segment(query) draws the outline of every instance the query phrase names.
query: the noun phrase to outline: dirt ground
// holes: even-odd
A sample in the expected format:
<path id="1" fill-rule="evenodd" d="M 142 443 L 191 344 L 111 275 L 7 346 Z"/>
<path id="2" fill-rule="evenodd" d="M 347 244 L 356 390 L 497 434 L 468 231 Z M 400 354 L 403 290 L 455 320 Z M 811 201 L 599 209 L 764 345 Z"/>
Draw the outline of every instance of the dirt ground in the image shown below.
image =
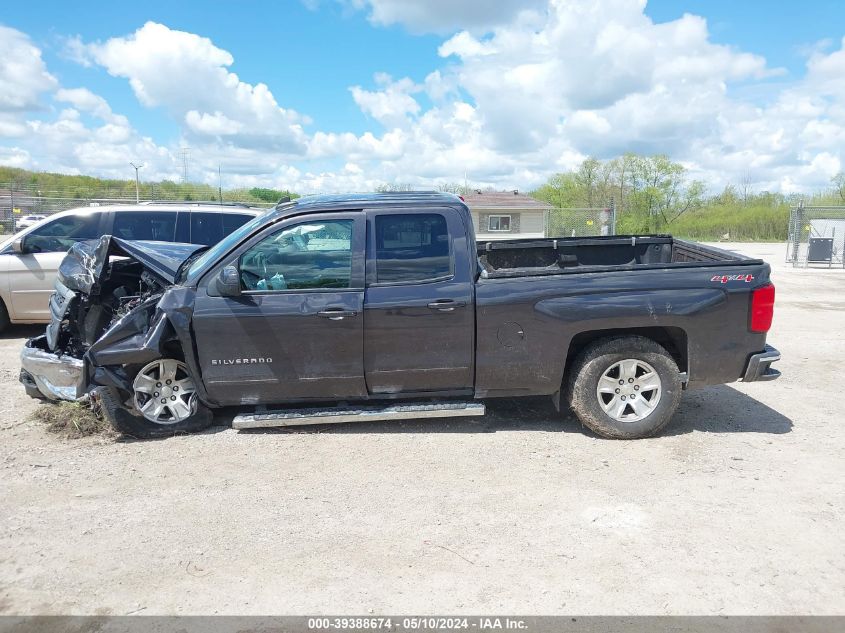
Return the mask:
<path id="1" fill-rule="evenodd" d="M 236 432 L 224 425 L 199 435 L 157 441 L 61 440 L 27 418 L 37 405 L 17 382 L 19 348 L 38 328 L 13 328 L 0 342 L 0 614 L 309 614 L 313 613 L 728 614 L 845 614 L 845 540 L 842 517 L 845 488 L 845 427 L 840 370 L 845 356 L 845 270 L 794 270 L 783 265 L 784 245 L 736 245 L 729 247 L 770 260 L 778 294 L 771 342 L 783 352 L 782 378 L 774 383 L 736 384 L 686 393 L 674 422 L 661 437 L 638 441 L 607 441 L 588 434 L 571 418 L 561 421 L 546 400 L 489 402 L 490 414 L 482 420 L 355 424 L 293 431 Z"/>

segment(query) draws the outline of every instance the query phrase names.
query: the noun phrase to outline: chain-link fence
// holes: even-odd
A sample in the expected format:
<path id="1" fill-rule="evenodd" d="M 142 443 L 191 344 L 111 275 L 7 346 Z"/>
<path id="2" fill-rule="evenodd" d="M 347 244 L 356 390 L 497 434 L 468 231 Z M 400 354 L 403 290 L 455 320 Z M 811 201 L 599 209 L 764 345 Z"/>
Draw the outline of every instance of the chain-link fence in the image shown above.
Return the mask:
<path id="1" fill-rule="evenodd" d="M 789 223 L 786 261 L 791 262 L 794 267 L 813 265 L 841 266 L 845 268 L 845 207 L 807 207 L 800 205 L 791 210 Z"/>
<path id="2" fill-rule="evenodd" d="M 613 206 L 605 208 L 555 208 L 546 212 L 545 231 L 546 237 L 579 237 L 612 235 L 616 234 L 616 215 L 615 210 Z"/>
<path id="3" fill-rule="evenodd" d="M 126 187 L 115 187 L 114 195 L 104 196 L 102 189 L 95 192 L 77 189 L 73 191 L 43 191 L 36 185 L 23 185 L 15 183 L 0 183 L 0 229 L 7 234 L 15 232 L 19 227 L 20 221 L 28 216 L 46 216 L 73 208 L 122 204 L 136 204 L 134 185 L 131 189 L 131 195 L 127 195 Z M 145 183 L 140 187 L 138 199 L 142 202 L 146 201 L 195 203 L 202 202 L 236 202 L 245 203 L 258 207 L 272 207 L 277 201 L 257 200 L 246 190 L 227 190 L 222 191 L 207 185 L 181 184 L 170 183 L 166 185 Z"/>

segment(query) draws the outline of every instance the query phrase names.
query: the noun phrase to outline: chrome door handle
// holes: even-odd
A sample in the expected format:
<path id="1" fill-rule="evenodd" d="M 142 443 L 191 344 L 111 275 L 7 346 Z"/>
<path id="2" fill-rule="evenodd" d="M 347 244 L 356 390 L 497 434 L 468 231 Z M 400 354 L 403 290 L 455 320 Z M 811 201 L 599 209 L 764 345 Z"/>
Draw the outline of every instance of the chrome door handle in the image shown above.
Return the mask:
<path id="1" fill-rule="evenodd" d="M 466 306 L 466 302 L 460 302 L 448 299 L 441 299 L 428 304 L 428 308 L 444 312 L 449 312 L 453 311 L 457 308 Z"/>
<path id="2" fill-rule="evenodd" d="M 317 312 L 317 316 L 324 318 L 327 318 L 334 321 L 341 320 L 347 317 L 353 317 L 357 315 L 357 312 L 338 308 L 331 308 Z"/>

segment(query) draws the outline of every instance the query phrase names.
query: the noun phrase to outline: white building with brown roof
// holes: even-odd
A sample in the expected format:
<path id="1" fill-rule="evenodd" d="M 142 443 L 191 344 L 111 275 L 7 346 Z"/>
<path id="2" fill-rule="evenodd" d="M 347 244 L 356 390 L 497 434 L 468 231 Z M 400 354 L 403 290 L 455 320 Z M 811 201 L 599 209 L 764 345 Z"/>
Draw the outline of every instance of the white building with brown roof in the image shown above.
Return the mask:
<path id="1" fill-rule="evenodd" d="M 502 239 L 537 238 L 545 237 L 546 220 L 548 212 L 552 207 L 548 204 L 514 190 L 507 192 L 492 192 L 472 191 L 462 196 L 470 209 L 478 241 Z"/>

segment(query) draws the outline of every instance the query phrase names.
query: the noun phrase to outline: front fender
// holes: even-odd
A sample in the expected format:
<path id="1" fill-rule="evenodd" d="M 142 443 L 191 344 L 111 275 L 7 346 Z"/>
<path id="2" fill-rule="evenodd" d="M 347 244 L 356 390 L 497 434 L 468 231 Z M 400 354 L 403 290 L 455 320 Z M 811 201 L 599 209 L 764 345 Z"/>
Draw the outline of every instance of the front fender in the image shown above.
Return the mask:
<path id="1" fill-rule="evenodd" d="M 122 374 L 112 371 L 116 366 L 143 365 L 163 357 L 172 357 L 172 353 L 165 348 L 167 344 L 176 344 L 181 350 L 184 360 L 194 377 L 199 397 L 205 404 L 210 404 L 203 383 L 192 335 L 191 326 L 195 292 L 192 288 L 176 286 L 167 289 L 161 296 L 147 301 L 130 312 L 108 329 L 100 339 L 89 348 L 85 356 L 94 372 L 95 381 L 99 384 L 97 368 L 106 368 L 111 370 L 98 373 L 103 379 L 103 384 L 114 385 L 115 376 Z M 129 376 L 123 385 L 115 385 L 130 392 Z"/>

